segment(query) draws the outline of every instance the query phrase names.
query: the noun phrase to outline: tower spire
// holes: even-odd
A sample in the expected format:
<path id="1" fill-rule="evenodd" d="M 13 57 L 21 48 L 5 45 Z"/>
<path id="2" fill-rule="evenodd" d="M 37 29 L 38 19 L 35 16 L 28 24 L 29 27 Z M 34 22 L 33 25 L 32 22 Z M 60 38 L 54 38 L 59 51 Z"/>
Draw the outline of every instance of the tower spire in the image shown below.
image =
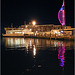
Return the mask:
<path id="1" fill-rule="evenodd" d="M 58 13 L 58 17 L 59 21 L 61 24 L 61 25 L 65 25 L 65 4 L 64 0 L 63 1 L 63 2 L 62 6 L 59 11 Z"/>
<path id="2" fill-rule="evenodd" d="M 65 6 L 65 0 L 63 0 L 63 6 Z"/>

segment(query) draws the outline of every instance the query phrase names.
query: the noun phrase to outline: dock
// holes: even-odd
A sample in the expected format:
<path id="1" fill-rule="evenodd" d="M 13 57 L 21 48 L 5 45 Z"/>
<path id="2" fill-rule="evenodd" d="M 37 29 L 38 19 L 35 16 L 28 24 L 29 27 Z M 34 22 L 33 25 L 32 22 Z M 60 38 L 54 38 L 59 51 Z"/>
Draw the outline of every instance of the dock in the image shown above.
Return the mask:
<path id="1" fill-rule="evenodd" d="M 70 36 L 71 35 L 67 36 L 62 36 L 50 35 L 44 35 L 38 34 L 40 35 L 35 34 L 37 35 L 24 35 L 24 38 L 36 38 L 45 39 L 49 39 L 62 40 L 74 40 L 75 35 L 74 37 L 74 35 Z"/>

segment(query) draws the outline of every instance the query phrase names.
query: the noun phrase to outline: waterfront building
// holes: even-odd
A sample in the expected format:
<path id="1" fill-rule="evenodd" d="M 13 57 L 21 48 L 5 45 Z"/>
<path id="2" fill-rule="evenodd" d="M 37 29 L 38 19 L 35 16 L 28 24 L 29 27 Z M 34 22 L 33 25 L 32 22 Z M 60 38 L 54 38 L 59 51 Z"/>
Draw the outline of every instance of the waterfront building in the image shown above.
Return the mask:
<path id="1" fill-rule="evenodd" d="M 45 35 L 46 34 L 50 35 L 51 32 L 52 36 L 54 34 L 60 35 L 60 32 L 62 35 L 64 30 L 64 34 L 67 35 L 74 35 L 74 32 L 75 28 L 71 28 L 71 26 L 64 26 L 51 24 L 45 25 L 31 25 L 27 24 L 29 25 L 22 25 L 17 28 L 4 28 L 6 32 L 7 33 L 2 35 L 5 36 L 24 36 L 26 34 L 30 34 L 28 35 L 33 34 L 33 35 L 36 34 L 34 35 L 38 34 L 39 35 L 40 34 Z"/>

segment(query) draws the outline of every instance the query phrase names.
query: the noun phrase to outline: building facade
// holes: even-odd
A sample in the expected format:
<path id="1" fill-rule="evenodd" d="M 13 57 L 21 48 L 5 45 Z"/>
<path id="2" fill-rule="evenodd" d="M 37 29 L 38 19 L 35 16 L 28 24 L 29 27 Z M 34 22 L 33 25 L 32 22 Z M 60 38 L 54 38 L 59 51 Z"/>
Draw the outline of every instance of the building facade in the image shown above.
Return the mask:
<path id="1" fill-rule="evenodd" d="M 73 33 L 75 29 L 75 28 L 71 28 L 71 26 L 64 26 L 51 24 L 47 24 L 49 25 L 22 25 L 17 28 L 5 28 L 6 34 L 3 34 L 3 36 L 24 36 L 24 34 L 28 34 L 31 35 L 29 34 L 37 35 L 35 34 L 41 35 L 39 34 L 43 35 L 47 34 L 50 35 L 50 34 L 54 35 L 55 34 L 60 36 L 62 34 L 67 35 L 65 34 L 71 35 L 75 34 Z"/>

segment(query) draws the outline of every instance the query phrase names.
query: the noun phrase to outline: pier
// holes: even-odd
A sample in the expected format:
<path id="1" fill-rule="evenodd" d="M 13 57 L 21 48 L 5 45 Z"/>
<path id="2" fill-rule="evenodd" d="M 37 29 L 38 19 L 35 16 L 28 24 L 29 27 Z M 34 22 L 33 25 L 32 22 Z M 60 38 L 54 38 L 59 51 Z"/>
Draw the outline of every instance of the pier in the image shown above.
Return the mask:
<path id="1" fill-rule="evenodd" d="M 65 40 L 74 40 L 75 33 L 74 35 L 75 28 L 71 28 L 71 26 L 67 26 L 55 25 L 51 24 L 47 25 L 31 25 L 27 24 L 29 25 L 21 25 L 20 27 L 16 28 L 5 28 L 6 34 L 2 34 L 3 37 L 18 37 L 31 38 L 37 38 L 48 39 L 52 39 Z"/>
<path id="2" fill-rule="evenodd" d="M 48 39 L 53 39 L 57 40 L 55 39 L 60 40 L 74 40 L 75 35 L 74 37 L 74 35 L 70 36 L 71 35 L 65 36 L 66 35 L 59 36 L 55 34 L 56 35 L 46 34 L 44 35 L 39 33 L 39 34 L 34 35 L 36 34 L 24 34 L 24 38 L 35 38 Z"/>

